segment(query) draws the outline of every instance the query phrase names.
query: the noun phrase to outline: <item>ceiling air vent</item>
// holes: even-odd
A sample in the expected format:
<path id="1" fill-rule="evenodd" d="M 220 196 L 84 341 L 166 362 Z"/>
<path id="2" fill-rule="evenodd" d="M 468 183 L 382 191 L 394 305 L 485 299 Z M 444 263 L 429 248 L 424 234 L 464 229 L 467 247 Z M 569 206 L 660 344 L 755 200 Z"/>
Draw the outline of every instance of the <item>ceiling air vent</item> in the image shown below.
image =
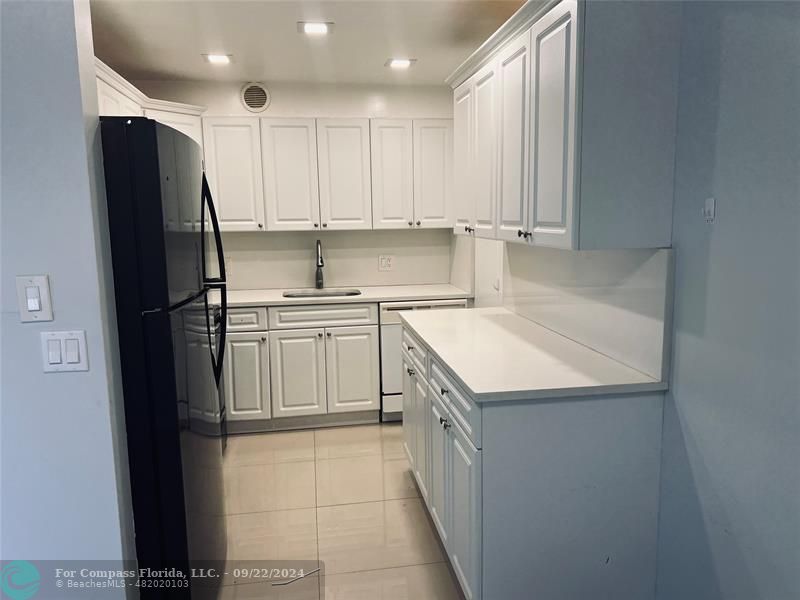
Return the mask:
<path id="1" fill-rule="evenodd" d="M 270 104 L 271 98 L 270 94 L 263 84 L 251 82 L 244 85 L 241 90 L 240 97 L 242 102 L 246 109 L 252 112 L 263 112 Z"/>

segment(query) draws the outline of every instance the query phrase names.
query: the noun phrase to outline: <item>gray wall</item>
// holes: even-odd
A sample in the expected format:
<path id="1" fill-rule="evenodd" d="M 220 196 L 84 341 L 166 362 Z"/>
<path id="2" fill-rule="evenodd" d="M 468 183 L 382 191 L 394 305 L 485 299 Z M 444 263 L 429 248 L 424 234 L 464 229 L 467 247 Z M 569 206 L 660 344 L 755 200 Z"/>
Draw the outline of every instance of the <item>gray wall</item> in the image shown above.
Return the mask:
<path id="1" fill-rule="evenodd" d="M 128 482 L 120 406 L 121 400 L 115 318 L 98 131 L 97 106 L 88 2 L 55 1 L 0 1 L 2 24 L 2 202 L 1 211 L 2 289 L 0 293 L 2 373 L 1 378 L 2 521 L 1 550 L 4 559 L 118 559 L 131 556 L 132 542 Z M 42 373 L 39 332 L 66 329 L 86 329 L 90 371 L 79 373 Z M 55 321 L 47 323 L 20 323 L 15 292 L 15 274 L 50 274 Z"/>
<path id="2" fill-rule="evenodd" d="M 800 598 L 800 353 L 798 347 L 800 329 L 800 4 L 714 2 L 685 4 L 679 110 L 673 242 L 676 252 L 676 299 L 673 380 L 665 411 L 657 597 L 661 600 L 786 600 Z M 705 196 L 717 197 L 717 221 L 712 227 L 704 224 L 699 214 Z"/>

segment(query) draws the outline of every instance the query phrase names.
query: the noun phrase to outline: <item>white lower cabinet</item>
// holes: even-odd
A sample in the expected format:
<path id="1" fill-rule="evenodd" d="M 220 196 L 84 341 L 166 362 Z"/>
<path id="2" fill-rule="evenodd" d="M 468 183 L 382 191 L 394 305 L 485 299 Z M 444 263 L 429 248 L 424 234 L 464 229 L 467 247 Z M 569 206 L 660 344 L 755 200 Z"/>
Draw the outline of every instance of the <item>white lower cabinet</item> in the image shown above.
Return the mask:
<path id="1" fill-rule="evenodd" d="M 378 326 L 355 326 L 353 327 L 339 327 L 326 329 L 325 357 L 327 381 L 327 413 L 335 413 L 380 409 L 379 376 L 379 351 Z"/>
<path id="2" fill-rule="evenodd" d="M 425 372 L 420 372 L 408 355 L 403 353 L 404 381 L 404 409 L 403 416 L 404 442 L 413 473 L 423 498 L 467 600 L 481 599 L 481 495 L 481 453 L 453 417 L 455 409 L 449 406 L 449 400 L 428 383 Z"/>
<path id="3" fill-rule="evenodd" d="M 264 419 L 270 419 L 269 345 L 267 332 L 236 332 L 228 334 L 227 338 L 224 363 L 225 367 L 225 395 L 227 419 L 233 421 Z"/>
<path id="4" fill-rule="evenodd" d="M 379 330 L 377 325 L 280 330 L 270 332 L 270 367 L 272 391 L 272 417 L 282 417 L 379 410 L 380 404 Z"/>
<path id="5" fill-rule="evenodd" d="M 272 393 L 273 417 L 285 417 L 323 414 L 327 412 L 324 329 L 309 329 L 274 331 L 270 333 L 270 366 Z"/>

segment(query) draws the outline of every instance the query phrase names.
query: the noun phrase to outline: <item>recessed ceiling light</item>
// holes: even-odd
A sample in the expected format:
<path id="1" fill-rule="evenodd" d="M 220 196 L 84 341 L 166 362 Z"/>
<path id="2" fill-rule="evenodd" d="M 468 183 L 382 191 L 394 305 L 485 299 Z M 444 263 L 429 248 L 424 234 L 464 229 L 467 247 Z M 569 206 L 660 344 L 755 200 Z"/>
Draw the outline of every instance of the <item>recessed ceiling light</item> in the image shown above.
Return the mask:
<path id="1" fill-rule="evenodd" d="M 297 24 L 299 32 L 311 35 L 325 35 L 331 32 L 333 27 L 333 22 L 298 22 Z"/>
<path id="2" fill-rule="evenodd" d="M 231 55 L 219 54 L 205 54 L 203 55 L 207 62 L 217 65 L 225 65 L 230 64 L 231 60 Z"/>
<path id="3" fill-rule="evenodd" d="M 416 61 L 416 59 L 402 58 L 391 58 L 386 61 L 385 66 L 389 67 L 393 69 L 402 70 L 410 68 Z"/>

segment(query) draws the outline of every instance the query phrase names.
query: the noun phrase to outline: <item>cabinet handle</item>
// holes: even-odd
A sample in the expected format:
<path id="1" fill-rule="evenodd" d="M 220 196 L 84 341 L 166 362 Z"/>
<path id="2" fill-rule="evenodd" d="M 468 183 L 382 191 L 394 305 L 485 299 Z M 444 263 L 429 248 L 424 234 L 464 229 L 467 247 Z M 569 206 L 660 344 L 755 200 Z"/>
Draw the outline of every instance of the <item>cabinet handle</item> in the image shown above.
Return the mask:
<path id="1" fill-rule="evenodd" d="M 414 351 L 415 348 L 412 346 L 407 346 L 407 349 L 409 352 Z"/>
<path id="2" fill-rule="evenodd" d="M 412 221 L 408 221 L 408 226 L 411 226 L 409 227 L 413 226 L 413 222 Z"/>
<path id="3" fill-rule="evenodd" d="M 517 233 L 518 237 L 519 238 L 523 237 L 523 236 L 527 238 L 527 234 L 523 230 L 519 229 Z"/>
<path id="4" fill-rule="evenodd" d="M 410 368 L 405 369 L 407 370 L 408 375 L 413 376 L 415 373 L 415 371 Z"/>
<path id="5" fill-rule="evenodd" d="M 319 224 L 318 223 L 314 223 L 313 226 L 314 228 L 318 228 L 319 226 Z"/>
<path id="6" fill-rule="evenodd" d="M 419 220 L 417 220 L 416 223 L 417 226 L 420 226 L 421 225 L 421 221 Z"/>
<path id="7" fill-rule="evenodd" d="M 318 338 L 322 338 L 323 337 L 323 333 L 321 332 L 320 332 L 317 334 Z"/>
<path id="8" fill-rule="evenodd" d="M 448 390 L 444 388 L 440 388 L 440 391 L 441 395 L 449 394 L 449 390 Z"/>
<path id="9" fill-rule="evenodd" d="M 524 237 L 526 238 L 524 239 L 532 238 L 532 232 L 525 232 Z"/>
<path id="10" fill-rule="evenodd" d="M 327 337 L 330 338 L 332 336 L 331 332 L 326 332 Z"/>
<path id="11" fill-rule="evenodd" d="M 262 336 L 260 339 L 260 340 L 262 343 L 266 342 L 267 339 L 266 336 Z"/>
<path id="12" fill-rule="evenodd" d="M 326 223 L 324 223 L 322 224 L 323 228 L 327 228 L 328 226 L 328 224 Z"/>
<path id="13" fill-rule="evenodd" d="M 448 419 L 441 416 L 439 420 L 444 430 L 447 430 L 451 425 Z"/>
<path id="14" fill-rule="evenodd" d="M 263 229 L 263 224 L 259 223 L 258 226 L 259 229 Z"/>

